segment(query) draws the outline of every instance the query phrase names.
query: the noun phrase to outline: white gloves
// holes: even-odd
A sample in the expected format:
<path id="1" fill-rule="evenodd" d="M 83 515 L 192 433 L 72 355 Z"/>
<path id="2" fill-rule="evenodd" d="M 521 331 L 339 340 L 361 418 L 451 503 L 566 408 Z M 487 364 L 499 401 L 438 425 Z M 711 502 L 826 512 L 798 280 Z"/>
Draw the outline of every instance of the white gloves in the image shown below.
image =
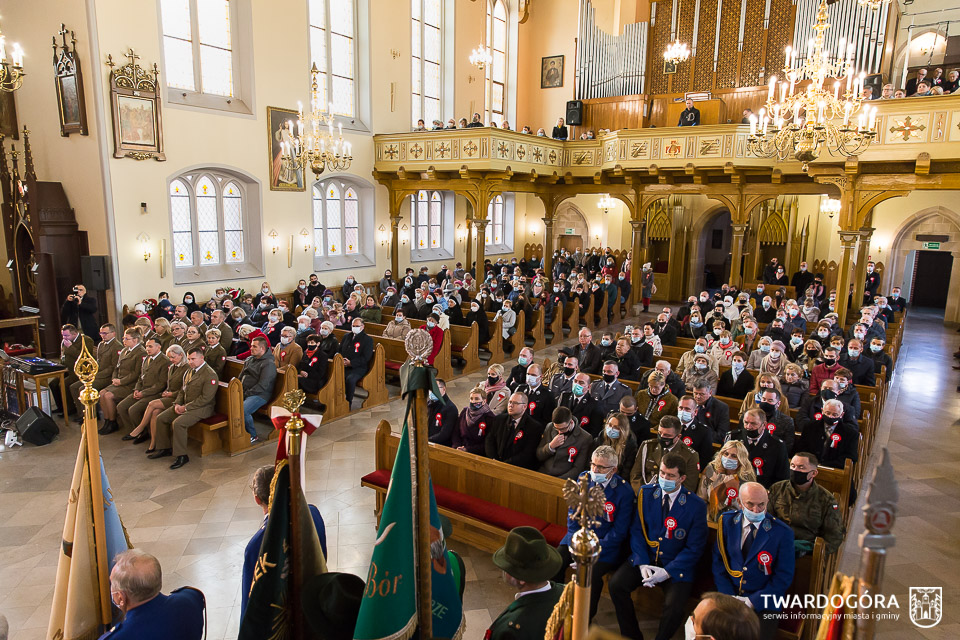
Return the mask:
<path id="1" fill-rule="evenodd" d="M 750 599 L 746 597 L 742 596 L 734 596 L 736 599 L 741 601 L 746 604 L 746 605 L 752 609 L 753 605 Z"/>
<path id="2" fill-rule="evenodd" d="M 641 573 L 644 582 L 655 572 L 656 567 L 652 565 L 641 565 L 638 567 Z"/>
<path id="3" fill-rule="evenodd" d="M 648 587 L 653 587 L 670 577 L 670 574 L 662 567 L 650 567 L 651 570 L 650 575 L 645 578 L 643 582 L 643 586 Z"/>

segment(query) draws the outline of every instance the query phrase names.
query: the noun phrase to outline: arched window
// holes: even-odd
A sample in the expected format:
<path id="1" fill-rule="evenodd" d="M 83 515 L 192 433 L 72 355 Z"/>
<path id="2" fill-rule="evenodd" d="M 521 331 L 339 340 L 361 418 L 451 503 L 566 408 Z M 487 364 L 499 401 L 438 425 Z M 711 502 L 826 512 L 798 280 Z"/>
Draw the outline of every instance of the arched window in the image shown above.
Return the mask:
<path id="1" fill-rule="evenodd" d="M 316 269 L 332 268 L 372 264 L 373 241 L 362 234 L 372 229 L 373 189 L 350 178 L 330 177 L 314 184 L 312 192 L 313 199 L 314 261 Z"/>
<path id="2" fill-rule="evenodd" d="M 245 30 L 239 26 L 249 24 L 250 0 L 159 0 L 163 49 L 164 76 L 168 89 L 168 100 L 176 103 L 250 113 L 249 105 L 252 88 L 249 52 L 240 46 L 239 37 Z"/>
<path id="3" fill-rule="evenodd" d="M 262 272 L 259 255 L 259 186 L 256 181 L 242 174 L 215 169 L 201 169 L 176 176 L 170 182 L 168 191 L 170 208 L 175 283 L 203 282 L 226 277 L 256 276 Z"/>
<path id="4" fill-rule="evenodd" d="M 507 14 L 505 4 L 503 0 L 488 1 L 487 7 L 486 30 L 486 41 L 491 50 L 493 62 L 485 67 L 487 121 L 491 124 L 494 120 L 499 126 L 504 119 L 506 111 L 507 61 Z"/>
<path id="5" fill-rule="evenodd" d="M 411 0 L 412 86 L 412 118 L 414 126 L 418 119 L 423 119 L 428 129 L 434 119 L 442 120 L 441 96 L 443 59 L 442 28 L 442 0 Z"/>
<path id="6" fill-rule="evenodd" d="M 356 49 L 356 25 L 354 0 L 309 0 L 309 9 L 311 59 L 319 71 L 318 81 L 321 105 L 333 104 L 333 114 L 350 118 L 357 116 Z"/>
<path id="7" fill-rule="evenodd" d="M 421 261 L 453 257 L 453 233 L 454 195 L 450 192 L 421 190 L 410 197 L 411 243 L 411 261 Z"/>
<path id="8" fill-rule="evenodd" d="M 514 195 L 510 193 L 496 195 L 489 203 L 487 214 L 488 223 L 485 234 L 485 244 L 488 253 L 492 254 L 509 252 L 513 250 L 514 236 Z"/>

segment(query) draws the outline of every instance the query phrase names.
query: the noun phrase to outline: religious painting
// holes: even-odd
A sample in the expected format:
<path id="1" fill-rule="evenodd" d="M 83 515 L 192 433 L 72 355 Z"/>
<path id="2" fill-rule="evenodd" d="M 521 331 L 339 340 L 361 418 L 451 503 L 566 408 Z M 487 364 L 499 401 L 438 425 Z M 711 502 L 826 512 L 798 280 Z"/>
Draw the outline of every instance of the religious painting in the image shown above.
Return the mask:
<path id="1" fill-rule="evenodd" d="M 7 138 L 15 140 L 19 140 L 18 124 L 14 97 L 14 93 L 8 92 L 0 91 L 0 134 Z"/>
<path id="2" fill-rule="evenodd" d="M 278 191 L 305 191 L 304 170 L 298 167 L 293 155 L 295 146 L 294 131 L 298 118 L 298 112 L 294 110 L 272 107 L 267 106 L 270 189 Z"/>
<path id="3" fill-rule="evenodd" d="M 110 68 L 111 111 L 113 119 L 115 158 L 130 158 L 140 161 L 152 158 L 158 161 L 164 161 L 161 110 L 159 91 L 159 69 L 155 63 L 150 71 L 137 64 L 139 57 L 131 48 L 125 56 L 129 61 L 118 68 L 109 54 L 107 64 Z"/>
<path id="4" fill-rule="evenodd" d="M 669 74 L 673 74 L 677 72 L 677 65 L 675 62 L 667 61 L 665 59 L 663 67 L 663 74 L 667 75 Z"/>
<path id="5" fill-rule="evenodd" d="M 558 88 L 563 86 L 563 75 L 564 55 L 542 57 L 541 70 L 541 88 Z"/>
<path id="6" fill-rule="evenodd" d="M 54 57 L 55 79 L 61 135 L 66 138 L 72 133 L 88 134 L 84 98 L 82 77 L 79 60 L 76 53 L 76 39 L 74 33 L 70 31 L 72 48 L 68 46 L 66 36 L 68 32 L 62 23 L 59 34 L 63 40 L 59 48 L 54 35 Z"/>

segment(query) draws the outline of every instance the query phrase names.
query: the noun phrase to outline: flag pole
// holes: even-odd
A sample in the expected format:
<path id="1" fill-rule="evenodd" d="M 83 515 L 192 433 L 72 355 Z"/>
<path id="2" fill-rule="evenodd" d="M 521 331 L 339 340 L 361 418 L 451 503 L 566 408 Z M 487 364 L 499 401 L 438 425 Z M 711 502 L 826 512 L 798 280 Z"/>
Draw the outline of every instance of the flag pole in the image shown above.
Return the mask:
<path id="1" fill-rule="evenodd" d="M 412 457 L 413 473 L 416 483 L 415 492 L 416 518 L 414 530 L 417 555 L 418 616 L 419 636 L 420 640 L 429 640 L 433 639 L 432 626 L 432 565 L 430 545 L 430 503 L 429 480 L 428 425 L 425 391 L 422 385 L 415 389 L 412 403 L 414 446 Z M 404 343 L 408 355 L 411 359 L 411 366 L 419 370 L 407 379 L 428 380 L 428 372 L 425 368 L 425 357 L 432 351 L 433 345 L 431 336 L 425 331 L 410 332 Z"/>
<path id="2" fill-rule="evenodd" d="M 304 424 L 298 410 L 305 400 L 305 393 L 299 389 L 284 393 L 283 406 L 292 414 L 285 426 L 286 432 L 287 456 L 290 478 L 290 489 L 289 493 L 291 526 L 291 558 L 290 605 L 292 636 L 293 640 L 302 640 L 304 636 L 304 623 L 301 604 L 301 596 L 303 580 L 301 545 L 303 533 L 300 529 L 301 521 L 301 502 L 299 498 L 302 488 L 300 484 L 301 474 L 301 440 Z"/>
<path id="3" fill-rule="evenodd" d="M 862 598 L 865 594 L 878 593 L 882 587 L 887 550 L 895 545 L 896 539 L 892 532 L 896 517 L 899 494 L 898 484 L 889 457 L 889 450 L 885 447 L 882 451 L 881 461 L 875 469 L 866 494 L 863 510 L 866 531 L 860 534 L 861 557 L 856 589 L 859 597 L 858 601 L 855 636 L 858 640 L 873 638 L 877 619 L 873 598 Z"/>
<path id="4" fill-rule="evenodd" d="M 568 505 L 573 511 L 569 518 L 579 523 L 580 529 L 573 534 L 569 549 L 576 563 L 572 628 L 572 640 L 585 640 L 588 634 L 590 593 L 592 570 L 600 552 L 600 545 L 598 536 L 592 529 L 597 526 L 596 519 L 604 513 L 603 507 L 605 500 L 603 489 L 598 485 L 590 485 L 589 477 L 585 474 L 578 481 L 568 478 L 562 491 Z"/>
<path id="5" fill-rule="evenodd" d="M 107 551 L 103 505 L 103 497 L 96 409 L 100 393 L 92 386 L 98 370 L 97 362 L 88 349 L 82 332 L 79 337 L 81 344 L 81 353 L 73 370 L 84 386 L 79 398 L 84 406 L 83 434 L 86 442 L 87 468 L 91 493 L 92 520 L 94 529 L 95 560 L 97 565 L 98 590 L 101 624 L 108 625 L 113 619 L 108 570 L 110 559 L 106 557 Z"/>

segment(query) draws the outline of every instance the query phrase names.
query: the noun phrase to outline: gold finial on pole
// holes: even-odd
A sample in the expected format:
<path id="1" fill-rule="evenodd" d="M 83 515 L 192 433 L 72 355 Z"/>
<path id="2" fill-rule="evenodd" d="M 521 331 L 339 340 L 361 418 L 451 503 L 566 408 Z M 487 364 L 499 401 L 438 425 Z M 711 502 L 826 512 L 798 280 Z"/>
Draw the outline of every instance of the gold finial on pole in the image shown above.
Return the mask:
<path id="1" fill-rule="evenodd" d="M 90 407 L 97 405 L 99 397 L 99 391 L 92 386 L 98 370 L 98 365 L 96 360 L 87 348 L 82 331 L 77 338 L 81 343 L 81 353 L 74 367 L 74 372 L 83 384 L 83 388 L 80 398 L 85 406 Z M 94 414 L 94 422 L 97 421 Z"/>
<path id="2" fill-rule="evenodd" d="M 597 535 L 593 530 L 597 525 L 597 518 L 604 513 L 605 493 L 597 483 L 591 486 L 588 475 L 584 474 L 578 480 L 568 479 L 563 488 L 564 498 L 572 512 L 570 518 L 580 525 L 580 529 L 573 535 L 569 548 L 571 555 L 576 561 L 575 587 L 574 596 L 572 639 L 581 640 L 586 639 L 589 620 L 589 606 L 592 570 L 601 550 L 601 546 Z"/>
<path id="3" fill-rule="evenodd" d="M 287 452 L 288 456 L 299 456 L 301 443 L 301 435 L 303 428 L 303 421 L 299 414 L 299 409 L 305 400 L 305 393 L 300 388 L 284 393 L 283 405 L 292 415 L 285 425 L 287 433 Z"/>

